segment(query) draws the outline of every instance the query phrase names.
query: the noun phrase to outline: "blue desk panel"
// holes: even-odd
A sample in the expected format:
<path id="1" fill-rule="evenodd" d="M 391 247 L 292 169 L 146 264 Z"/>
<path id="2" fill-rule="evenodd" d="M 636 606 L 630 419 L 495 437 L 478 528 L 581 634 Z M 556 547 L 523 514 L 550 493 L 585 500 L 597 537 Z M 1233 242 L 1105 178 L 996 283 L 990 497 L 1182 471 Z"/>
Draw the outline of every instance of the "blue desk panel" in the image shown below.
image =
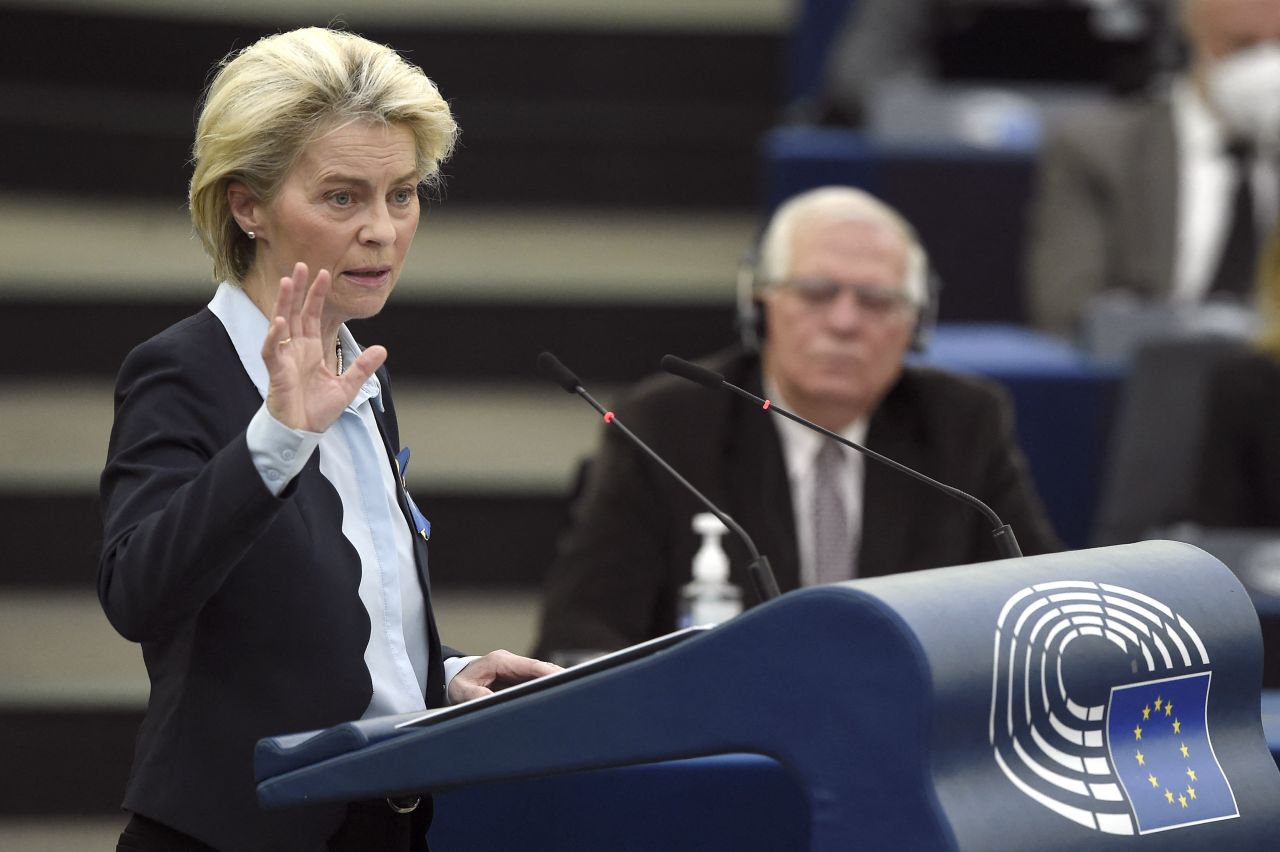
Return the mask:
<path id="1" fill-rule="evenodd" d="M 777 762 L 755 755 L 736 755 L 679 761 L 456 789 L 435 795 L 436 813 L 429 839 L 435 849 L 504 852 L 510 836 L 521 836 L 526 848 L 578 852 L 607 849 L 619 852 L 689 849 L 746 852 L 789 852 L 809 849 L 807 809 L 802 792 Z M 1280 767 L 1280 689 L 1262 692 L 1262 718 L 1269 749 Z M 499 814 L 509 833 L 494 834 L 478 829 Z"/>
<path id="2" fill-rule="evenodd" d="M 510 852 L 510 837 L 519 836 L 523 850 L 650 852 L 654 850 L 734 850 L 738 852 L 802 852 L 809 849 L 808 810 L 802 789 L 778 762 L 758 755 L 727 755 L 460 788 L 435 795 L 435 816 L 429 838 L 433 849 L 475 852 Z M 488 832 L 484 827 L 497 818 L 506 827 L 500 832 Z"/>
<path id="3" fill-rule="evenodd" d="M 1096 503 L 1099 498 L 1110 430 L 1123 374 L 1121 368 L 1101 364 L 1074 347 L 1055 338 L 1013 325 L 976 323 L 972 324 L 943 324 L 936 329 L 927 351 L 916 362 L 964 373 L 985 376 L 1003 385 L 1013 397 L 1018 438 L 1025 452 L 1034 479 L 1056 529 L 1068 548 L 1087 547 Z"/>

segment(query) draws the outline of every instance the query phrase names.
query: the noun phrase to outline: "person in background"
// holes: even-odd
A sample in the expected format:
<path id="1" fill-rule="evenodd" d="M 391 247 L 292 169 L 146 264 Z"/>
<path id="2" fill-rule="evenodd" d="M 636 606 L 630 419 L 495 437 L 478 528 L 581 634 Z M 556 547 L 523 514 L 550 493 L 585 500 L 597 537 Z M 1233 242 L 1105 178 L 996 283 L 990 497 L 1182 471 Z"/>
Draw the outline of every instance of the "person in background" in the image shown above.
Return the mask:
<path id="1" fill-rule="evenodd" d="M 889 80 L 926 80 L 935 74 L 934 25 L 940 3 L 935 0 L 850 0 L 851 8 L 845 17 L 844 24 L 833 41 L 825 66 L 822 116 L 828 123 L 861 126 L 866 123 L 876 88 Z"/>
<path id="2" fill-rule="evenodd" d="M 1261 239 L 1276 221 L 1280 165 L 1280 0 L 1180 0 L 1180 20 L 1191 49 L 1190 67 L 1174 79 L 1167 93 L 1087 111 L 1053 128 L 1044 146 L 1032 209 L 1027 273 L 1029 310 L 1035 326 L 1062 336 L 1074 336 L 1095 295 L 1114 290 L 1159 303 L 1196 303 L 1215 296 L 1247 301 Z"/>
<path id="3" fill-rule="evenodd" d="M 873 127 L 876 123 L 876 103 L 886 86 L 931 89 L 958 83 L 1027 90 L 1106 83 L 1109 89 L 1129 89 L 1151 72 L 1165 20 L 1159 6 L 1167 0 L 847 0 L 848 10 L 826 56 L 821 101 L 812 110 L 823 123 Z"/>
<path id="4" fill-rule="evenodd" d="M 1280 528 L 1280 408 L 1280 232 L 1273 233 L 1260 265 L 1258 299 L 1262 325 L 1252 349 L 1215 365 L 1210 375 L 1205 422 L 1195 493 L 1194 520 L 1203 526 L 1233 528 Z"/>
<path id="5" fill-rule="evenodd" d="M 1015 440 L 1010 403 L 1001 391 L 986 381 L 903 364 L 930 301 L 925 254 L 911 227 L 891 208 L 856 188 L 826 187 L 797 195 L 778 208 L 763 237 L 754 285 L 745 302 L 759 313 L 763 342 L 755 343 L 757 319 L 746 317 L 744 343 L 703 361 L 727 380 L 986 502 L 1011 525 L 1028 555 L 1059 549 Z M 746 530 L 771 562 L 782 589 L 998 558 L 987 521 L 969 507 L 783 418 L 765 416 L 748 401 L 664 375 L 641 382 L 616 408 L 618 417 Z M 623 647 L 675 629 L 678 588 L 688 581 L 699 539 L 690 521 L 704 507 L 614 430 L 607 430 L 578 497 L 548 577 L 536 655 L 566 658 Z M 747 553 L 731 536 L 725 542 L 735 583 L 746 588 Z"/>
<path id="6" fill-rule="evenodd" d="M 378 314 L 394 288 L 420 219 L 420 190 L 434 180 L 458 133 L 447 103 L 424 73 L 392 50 L 352 34 L 313 27 L 267 37 L 224 60 L 208 88 L 198 120 L 189 197 L 192 219 L 221 283 L 208 306 L 132 350 L 120 370 L 115 395 L 115 417 L 101 487 L 104 533 L 98 580 L 99 597 L 112 626 L 142 648 L 152 688 L 123 805 L 133 814 L 119 841 L 120 850 L 421 850 L 432 811 L 429 798 L 415 797 L 267 813 L 257 808 L 252 753 L 260 737 L 318 729 L 365 717 L 414 712 L 489 694 L 492 688 L 554 672 L 556 667 L 501 651 L 474 659 L 440 643 L 431 607 L 426 545 L 429 527 L 403 488 L 404 463 L 382 346 L 360 347 L 345 323 Z"/>

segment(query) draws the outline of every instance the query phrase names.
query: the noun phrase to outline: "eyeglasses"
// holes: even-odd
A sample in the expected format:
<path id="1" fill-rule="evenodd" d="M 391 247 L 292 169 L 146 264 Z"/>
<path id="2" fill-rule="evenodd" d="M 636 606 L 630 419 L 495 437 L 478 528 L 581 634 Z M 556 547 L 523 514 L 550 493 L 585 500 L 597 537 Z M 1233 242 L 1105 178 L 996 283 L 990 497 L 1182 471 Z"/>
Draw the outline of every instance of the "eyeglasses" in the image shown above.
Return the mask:
<path id="1" fill-rule="evenodd" d="M 818 310 L 830 307 L 842 292 L 847 291 L 853 296 L 860 309 L 873 316 L 887 318 L 894 315 L 914 310 L 918 307 L 913 300 L 900 289 L 878 285 L 862 284 L 847 284 L 820 278 L 795 278 L 769 285 L 771 289 L 785 290 L 794 294 L 806 308 Z"/>

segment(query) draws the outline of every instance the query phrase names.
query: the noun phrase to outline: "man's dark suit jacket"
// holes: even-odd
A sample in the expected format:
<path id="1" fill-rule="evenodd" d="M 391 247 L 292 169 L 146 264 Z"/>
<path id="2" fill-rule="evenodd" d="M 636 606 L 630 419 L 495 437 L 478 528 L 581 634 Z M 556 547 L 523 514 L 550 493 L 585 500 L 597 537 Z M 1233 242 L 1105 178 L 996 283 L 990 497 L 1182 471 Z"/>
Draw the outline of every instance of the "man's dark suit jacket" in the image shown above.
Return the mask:
<path id="1" fill-rule="evenodd" d="M 1280 431 L 1280 361 L 1271 353 L 1251 352 L 1224 361 L 1216 366 L 1210 376 L 1206 417 L 1193 509 L 1195 520 L 1205 526 L 1235 528 L 1280 528 Z"/>
<path id="2" fill-rule="evenodd" d="M 140 643 L 152 685 L 123 806 L 222 850 L 319 849 L 345 815 L 342 806 L 269 813 L 257 807 L 252 759 L 255 742 L 265 736 L 316 729 L 360 718 L 370 703 L 373 687 L 363 658 L 371 625 L 358 593 L 362 564 L 342 530 L 339 494 L 320 472 L 318 451 L 277 499 L 266 488 L 247 451 L 245 429 L 262 402 L 220 320 L 206 308 L 136 348 L 125 360 L 117 381 L 115 418 L 101 489 L 105 535 L 98 577 L 99 597 L 111 623 L 124 637 Z M 425 542 L 415 535 L 416 558 L 427 604 L 429 640 L 428 706 L 444 704 L 443 653 L 431 613 Z M 377 415 L 391 465 L 399 440 L 387 375 L 379 372 L 385 413 Z"/>
<path id="3" fill-rule="evenodd" d="M 612 428 L 606 430 L 603 446 L 591 466 L 549 577 L 537 654 L 547 655 L 557 650 L 607 650 L 631 644 L 675 629 L 678 588 L 691 580 L 691 564 L 701 538 L 691 530 L 691 517 L 705 508 Z M 745 529 L 771 563 L 783 592 L 799 586 L 798 546 L 785 461 L 776 425 L 759 408 L 728 392 L 716 393 L 677 378 L 662 375 L 644 382 L 617 409 L 617 416 Z M 1010 407 L 1004 395 L 987 381 L 908 367 L 870 418 L 867 446 L 938 480 L 970 492 L 989 504 L 1014 530 L 1026 555 L 1060 549 L 1013 437 Z M 865 473 L 862 543 L 857 558 L 858 576 L 873 576 L 998 558 L 988 522 L 978 512 L 909 477 L 867 459 Z M 757 357 L 734 350 L 705 362 L 731 382 L 761 394 L 761 371 Z M 725 536 L 732 580 L 749 591 L 746 550 L 733 536 Z"/>
<path id="4" fill-rule="evenodd" d="M 1090 300 L 1103 291 L 1124 291 L 1142 299 L 1165 300 L 1173 288 L 1180 186 L 1176 127 L 1171 100 L 1163 98 L 1102 106 L 1080 112 L 1052 128 L 1044 143 L 1031 210 L 1027 259 L 1028 303 L 1033 322 L 1045 331 L 1066 335 L 1075 333 Z"/>

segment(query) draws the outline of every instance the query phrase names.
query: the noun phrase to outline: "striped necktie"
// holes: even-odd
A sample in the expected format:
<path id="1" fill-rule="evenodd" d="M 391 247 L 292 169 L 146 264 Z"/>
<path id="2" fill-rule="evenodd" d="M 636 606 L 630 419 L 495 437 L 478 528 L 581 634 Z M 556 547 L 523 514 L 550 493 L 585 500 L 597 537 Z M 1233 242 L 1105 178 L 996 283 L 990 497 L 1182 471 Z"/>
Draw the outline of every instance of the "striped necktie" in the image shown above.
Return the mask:
<path id="1" fill-rule="evenodd" d="M 823 444 L 814 461 L 814 485 L 812 514 L 815 584 L 826 584 L 848 580 L 851 576 L 852 554 L 848 514 L 841 482 L 846 475 L 847 462 L 841 449 L 836 443 L 829 441 Z"/>

